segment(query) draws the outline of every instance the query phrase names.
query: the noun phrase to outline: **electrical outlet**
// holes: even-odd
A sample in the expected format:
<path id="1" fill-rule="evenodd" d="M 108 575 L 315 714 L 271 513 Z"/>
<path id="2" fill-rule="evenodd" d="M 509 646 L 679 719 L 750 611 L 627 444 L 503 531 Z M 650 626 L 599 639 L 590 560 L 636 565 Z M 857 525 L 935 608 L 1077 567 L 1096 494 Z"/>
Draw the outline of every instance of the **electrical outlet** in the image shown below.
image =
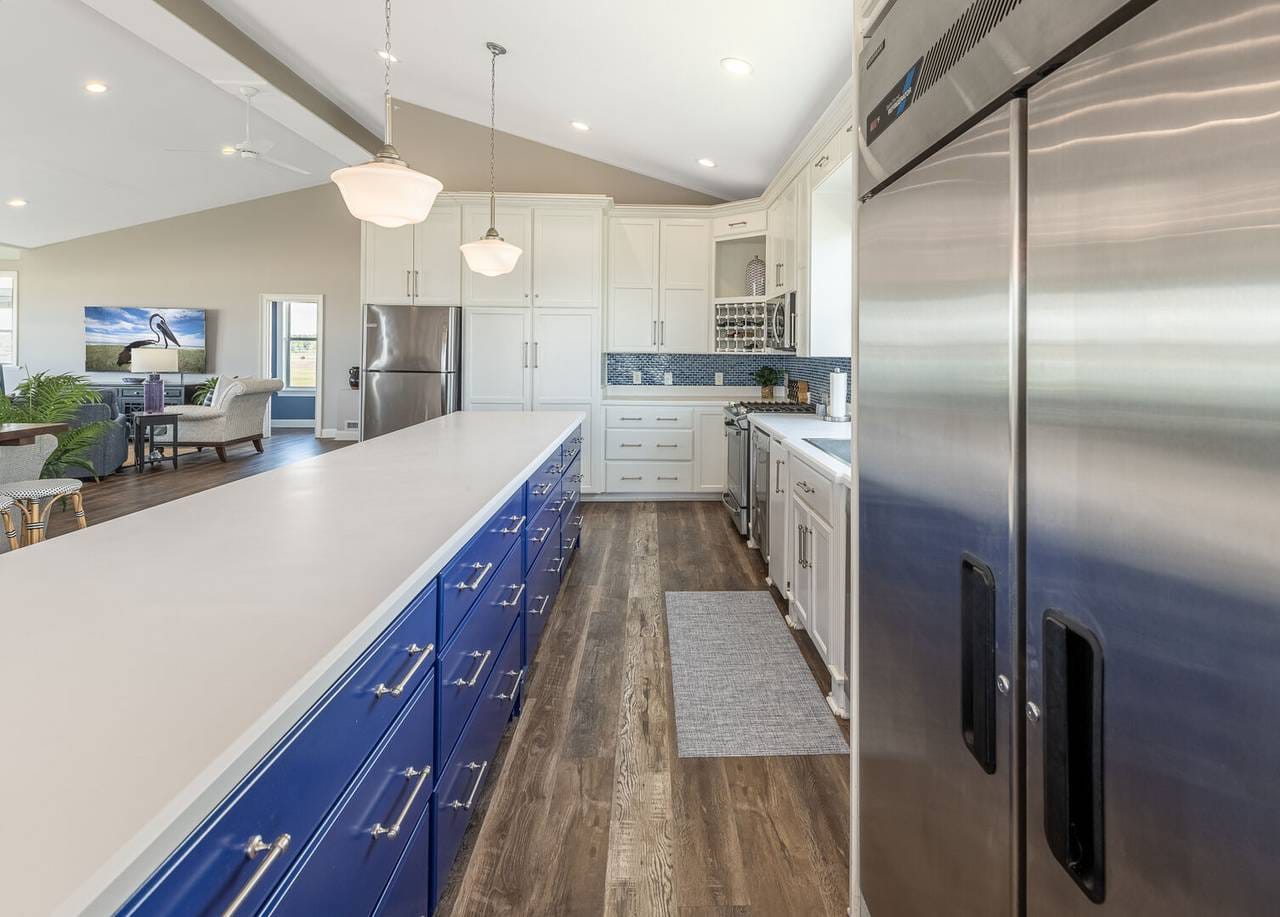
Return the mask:
<path id="1" fill-rule="evenodd" d="M 715 372 L 715 380 L 714 384 L 717 386 L 722 386 L 724 382 L 723 372 Z"/>
<path id="2" fill-rule="evenodd" d="M 642 383 L 642 375 L 640 371 L 632 371 L 631 376 L 631 380 L 632 384 L 638 385 Z"/>
<path id="3" fill-rule="evenodd" d="M 663 384 L 668 386 L 673 385 L 673 376 L 671 372 L 665 372 L 663 379 Z"/>

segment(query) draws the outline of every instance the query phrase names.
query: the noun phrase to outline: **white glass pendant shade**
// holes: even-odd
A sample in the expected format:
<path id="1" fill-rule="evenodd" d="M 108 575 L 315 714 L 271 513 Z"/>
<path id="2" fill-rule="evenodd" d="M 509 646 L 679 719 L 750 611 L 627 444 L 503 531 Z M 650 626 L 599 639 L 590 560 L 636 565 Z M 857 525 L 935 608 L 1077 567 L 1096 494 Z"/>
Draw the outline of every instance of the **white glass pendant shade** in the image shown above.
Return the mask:
<path id="1" fill-rule="evenodd" d="M 490 277 L 508 274 L 513 270 L 523 252 L 520 248 L 499 238 L 495 231 L 491 230 L 482 240 L 462 244 L 460 248 L 471 271 Z"/>
<path id="2" fill-rule="evenodd" d="M 430 176 L 413 170 L 397 158 L 393 159 L 380 154 L 378 158 L 366 163 L 337 170 L 331 176 L 332 181 L 338 185 L 345 204 L 355 218 L 371 222 L 385 228 L 395 228 L 424 221 L 429 213 L 442 186 L 441 182 Z"/>

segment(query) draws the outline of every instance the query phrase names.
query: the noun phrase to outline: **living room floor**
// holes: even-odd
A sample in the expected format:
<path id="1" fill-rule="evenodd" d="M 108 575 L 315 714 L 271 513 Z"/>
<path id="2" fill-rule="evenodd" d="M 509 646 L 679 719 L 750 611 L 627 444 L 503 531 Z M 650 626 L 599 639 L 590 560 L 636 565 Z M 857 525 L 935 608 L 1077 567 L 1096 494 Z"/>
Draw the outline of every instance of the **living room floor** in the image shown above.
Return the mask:
<path id="1" fill-rule="evenodd" d="M 311 430 L 278 429 L 264 441 L 265 451 L 259 455 L 249 443 L 228 449 L 228 462 L 222 463 L 211 448 L 200 452 L 185 449 L 180 452 L 179 468 L 175 471 L 171 464 L 150 467 L 139 475 L 129 463 L 116 473 L 98 481 L 86 480 L 83 491 L 86 514 L 90 526 L 148 508 L 349 445 L 348 441 L 318 440 Z M 50 518 L 47 536 L 51 538 L 75 529 L 75 519 L 69 509 L 55 509 Z"/>

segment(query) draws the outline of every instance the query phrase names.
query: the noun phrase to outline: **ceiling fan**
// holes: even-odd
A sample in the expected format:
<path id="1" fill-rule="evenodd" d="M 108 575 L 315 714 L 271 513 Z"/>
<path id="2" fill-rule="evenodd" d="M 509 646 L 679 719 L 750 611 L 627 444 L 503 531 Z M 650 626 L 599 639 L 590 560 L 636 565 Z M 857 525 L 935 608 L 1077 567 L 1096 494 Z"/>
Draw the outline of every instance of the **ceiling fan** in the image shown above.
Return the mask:
<path id="1" fill-rule="evenodd" d="M 252 100 L 259 92 L 258 88 L 251 86 L 240 86 L 239 91 L 245 101 L 245 116 L 244 139 L 232 146 L 224 146 L 218 149 L 193 149 L 167 148 L 165 152 L 190 153 L 236 157 L 245 160 L 254 160 L 276 166 L 303 175 L 311 175 L 308 170 L 267 155 L 274 145 L 272 141 L 264 139 L 256 140 L 252 139 L 250 121 L 252 110 Z"/>

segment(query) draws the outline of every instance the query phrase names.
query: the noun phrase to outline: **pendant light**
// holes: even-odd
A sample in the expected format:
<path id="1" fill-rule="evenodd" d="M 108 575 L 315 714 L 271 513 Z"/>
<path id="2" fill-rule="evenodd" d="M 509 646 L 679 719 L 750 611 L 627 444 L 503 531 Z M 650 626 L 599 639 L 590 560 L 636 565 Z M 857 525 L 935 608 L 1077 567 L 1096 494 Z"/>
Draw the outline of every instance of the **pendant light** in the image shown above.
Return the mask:
<path id="1" fill-rule="evenodd" d="M 496 63 L 497 57 L 506 53 L 506 48 L 490 41 L 485 45 L 491 54 L 490 159 L 490 226 L 481 240 L 462 244 L 460 248 L 471 271 L 490 277 L 504 275 L 512 271 L 522 253 L 520 248 L 503 240 L 496 228 L 496 203 L 494 158 L 495 154 L 495 119 Z"/>
<path id="2" fill-rule="evenodd" d="M 409 168 L 392 144 L 391 45 L 391 0 L 385 1 L 384 89 L 385 117 L 384 144 L 373 160 L 357 166 L 342 168 L 332 173 L 331 180 L 338 185 L 344 201 L 353 216 L 385 228 L 396 228 L 425 220 L 442 186 L 438 179 Z"/>

